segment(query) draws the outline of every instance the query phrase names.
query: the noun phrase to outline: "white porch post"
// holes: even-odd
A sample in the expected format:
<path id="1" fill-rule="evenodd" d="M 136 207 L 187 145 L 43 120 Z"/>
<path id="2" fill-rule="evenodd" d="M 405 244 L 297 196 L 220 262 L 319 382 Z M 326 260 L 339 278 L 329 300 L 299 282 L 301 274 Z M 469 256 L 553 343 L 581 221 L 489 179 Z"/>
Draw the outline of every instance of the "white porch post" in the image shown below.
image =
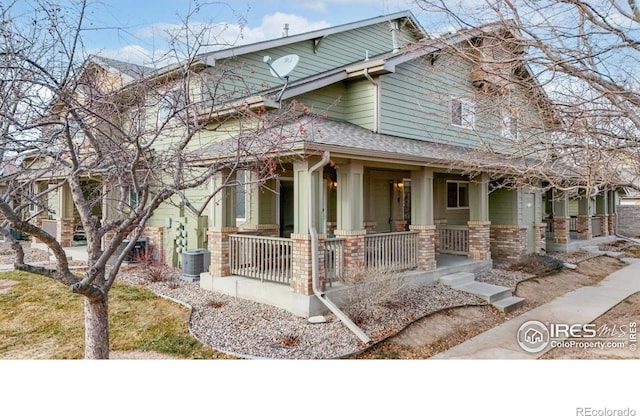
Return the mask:
<path id="1" fill-rule="evenodd" d="M 317 157 L 311 157 L 304 160 L 295 161 L 293 169 L 294 173 L 294 230 L 290 237 L 293 241 L 292 264 L 292 278 L 290 284 L 293 292 L 310 296 L 313 292 L 311 236 L 308 228 L 312 225 L 318 230 L 322 216 L 322 212 L 319 205 L 319 197 L 322 174 L 322 168 L 315 171 L 310 178 L 310 169 L 321 160 Z M 324 241 L 327 237 L 323 234 L 318 234 L 318 282 L 320 287 L 324 287 Z M 309 200 L 310 192 L 314 193 L 315 208 L 314 212 L 313 225 L 309 223 Z M 309 184 L 311 180 L 311 190 Z"/>
<path id="2" fill-rule="evenodd" d="M 410 229 L 418 232 L 418 267 L 422 270 L 436 270 L 435 249 L 435 236 L 436 226 L 434 225 L 433 192 L 433 170 L 424 166 L 420 171 L 411 171 L 411 216 L 412 222 Z"/>
<path id="3" fill-rule="evenodd" d="M 237 233 L 235 221 L 236 216 L 235 193 L 235 186 L 225 186 L 220 189 L 210 204 L 210 210 L 211 226 L 208 231 L 208 242 L 211 258 L 209 271 L 212 276 L 220 277 L 231 275 L 229 260 L 230 253 L 229 240 L 229 235 Z M 225 177 L 230 173 L 227 171 L 223 172 L 219 172 L 211 179 L 212 192 L 223 184 Z"/>
<path id="4" fill-rule="evenodd" d="M 344 266 L 347 271 L 356 269 L 365 265 L 364 244 L 364 237 L 366 233 L 364 226 L 364 167 L 361 161 L 352 160 L 347 164 L 341 165 L 337 170 L 337 224 L 335 233 L 336 237 L 345 238 L 344 251 Z"/>

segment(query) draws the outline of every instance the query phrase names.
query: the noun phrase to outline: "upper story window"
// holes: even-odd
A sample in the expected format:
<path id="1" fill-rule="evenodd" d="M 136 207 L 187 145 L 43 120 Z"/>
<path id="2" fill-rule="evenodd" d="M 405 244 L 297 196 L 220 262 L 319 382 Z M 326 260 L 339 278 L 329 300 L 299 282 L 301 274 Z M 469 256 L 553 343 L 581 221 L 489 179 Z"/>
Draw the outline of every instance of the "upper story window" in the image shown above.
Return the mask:
<path id="1" fill-rule="evenodd" d="M 460 127 L 468 129 L 473 129 L 475 124 L 475 103 L 471 100 L 467 98 L 457 97 L 453 97 L 451 100 L 450 110 L 451 116 L 451 124 L 454 126 Z"/>
<path id="2" fill-rule="evenodd" d="M 515 108 L 503 110 L 502 119 L 503 119 L 502 128 L 502 135 L 504 138 L 517 139 L 519 138 L 519 109 Z"/>
<path id="3" fill-rule="evenodd" d="M 181 112 L 185 108 L 186 104 L 185 96 L 183 90 L 177 89 L 168 91 L 160 97 L 158 105 L 158 121 L 163 122 L 171 117 L 177 112 Z"/>
<path id="4" fill-rule="evenodd" d="M 469 183 L 464 181 L 446 181 L 447 193 L 447 208 L 450 209 L 469 208 Z"/>

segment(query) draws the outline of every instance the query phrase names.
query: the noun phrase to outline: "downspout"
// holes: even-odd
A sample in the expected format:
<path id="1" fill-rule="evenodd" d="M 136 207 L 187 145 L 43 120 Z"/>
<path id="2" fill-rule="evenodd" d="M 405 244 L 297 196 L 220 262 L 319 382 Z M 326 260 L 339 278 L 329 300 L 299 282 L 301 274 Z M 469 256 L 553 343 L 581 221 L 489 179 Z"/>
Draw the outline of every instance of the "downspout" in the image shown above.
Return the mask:
<path id="1" fill-rule="evenodd" d="M 330 159 L 330 151 L 325 151 L 321 160 L 309 169 L 309 196 L 308 200 L 309 206 L 309 230 L 311 238 L 312 274 L 312 287 L 314 295 L 332 312 L 359 338 L 362 343 L 369 344 L 371 340 L 353 321 L 328 298 L 325 293 L 320 290 L 318 279 L 318 240 L 317 231 L 314 224 L 315 220 L 315 205 L 313 179 L 313 173 L 328 163 Z"/>

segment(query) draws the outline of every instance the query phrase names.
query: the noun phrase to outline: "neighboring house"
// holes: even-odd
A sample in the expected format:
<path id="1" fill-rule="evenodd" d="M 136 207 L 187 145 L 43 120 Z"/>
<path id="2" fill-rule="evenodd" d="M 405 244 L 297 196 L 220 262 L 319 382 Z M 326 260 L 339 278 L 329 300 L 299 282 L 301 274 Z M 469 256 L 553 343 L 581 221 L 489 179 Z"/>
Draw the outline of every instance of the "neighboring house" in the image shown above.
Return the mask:
<path id="1" fill-rule="evenodd" d="M 314 284 L 326 289 L 342 275 L 366 266 L 406 272 L 412 284 L 429 284 L 445 273 L 490 267 L 493 259 L 513 259 L 527 253 L 542 253 L 551 246 L 558 250 L 571 249 L 572 237 L 585 240 L 612 234 L 614 200 L 611 191 L 577 203 L 575 233 L 571 235 L 572 202 L 557 193 L 495 187 L 495 177 L 509 175 L 490 166 L 484 171 L 467 174 L 462 162 L 499 135 L 545 134 L 555 123 L 548 110 L 549 104 L 525 67 L 517 65 L 520 51 L 511 33 L 503 33 L 499 44 L 484 34 L 501 29 L 487 26 L 430 39 L 410 12 L 402 12 L 335 27 L 201 55 L 198 70 L 211 76 L 234 67 L 252 93 L 242 96 L 232 84 L 227 85 L 228 101 L 241 100 L 257 111 L 268 111 L 285 103 L 300 102 L 300 120 L 308 123 L 301 133 L 299 122 L 282 125 L 286 137 L 293 136 L 288 156 L 281 159 L 278 177 L 265 183 L 267 190 L 249 184 L 220 190 L 206 216 L 194 218 L 182 207 L 167 204 L 157 211 L 145 230 L 158 255 L 169 264 L 178 265 L 184 250 L 208 247 L 211 255 L 209 269 L 200 276 L 201 287 L 277 305 L 305 317 L 319 311 L 320 304 L 313 299 Z M 225 136 L 213 128 L 210 137 L 201 137 L 197 163 L 206 164 L 224 156 Z M 74 216 L 62 189 L 52 221 L 57 221 L 62 239 L 68 243 L 74 226 L 64 222 Z M 95 63 L 134 81 L 145 69 L 99 58 Z M 297 63 L 286 76 L 275 77 L 267 64 L 283 57 Z M 240 169 L 236 175 L 239 182 L 250 184 L 252 172 Z M 517 63 L 496 73 L 496 61 Z M 225 124 L 225 119 L 212 117 L 211 123 Z M 105 205 L 96 216 L 110 215 Z M 208 188 L 192 191 L 207 196 Z M 466 50 L 466 58 L 451 49 Z M 225 131 L 234 131 L 233 121 Z"/>

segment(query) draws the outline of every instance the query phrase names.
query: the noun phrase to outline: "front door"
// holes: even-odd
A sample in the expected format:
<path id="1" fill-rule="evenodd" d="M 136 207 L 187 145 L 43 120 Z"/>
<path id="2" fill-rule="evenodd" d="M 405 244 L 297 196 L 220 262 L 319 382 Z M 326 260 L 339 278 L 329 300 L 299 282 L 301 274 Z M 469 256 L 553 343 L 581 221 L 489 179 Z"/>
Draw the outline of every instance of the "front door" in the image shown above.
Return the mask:
<path id="1" fill-rule="evenodd" d="M 391 210 L 393 181 L 390 182 L 388 179 L 375 179 L 373 185 L 374 199 L 372 207 L 375 213 L 374 217 L 376 222 L 376 232 L 387 232 L 391 231 Z"/>
<path id="2" fill-rule="evenodd" d="M 289 238 L 294 228 L 294 180 L 280 179 L 279 196 L 279 213 L 280 237 Z"/>

